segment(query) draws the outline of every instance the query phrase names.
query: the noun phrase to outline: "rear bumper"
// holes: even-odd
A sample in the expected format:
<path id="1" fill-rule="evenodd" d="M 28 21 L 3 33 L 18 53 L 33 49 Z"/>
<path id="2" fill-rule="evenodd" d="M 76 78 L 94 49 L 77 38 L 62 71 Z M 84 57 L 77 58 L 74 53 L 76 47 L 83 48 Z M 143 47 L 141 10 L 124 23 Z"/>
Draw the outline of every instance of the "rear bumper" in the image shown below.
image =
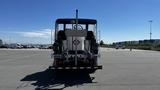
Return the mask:
<path id="1" fill-rule="evenodd" d="M 93 70 L 102 69 L 102 66 L 95 66 L 83 67 L 79 66 L 69 67 L 68 66 L 64 67 L 59 67 L 53 66 L 49 66 L 49 69 L 58 70 Z"/>

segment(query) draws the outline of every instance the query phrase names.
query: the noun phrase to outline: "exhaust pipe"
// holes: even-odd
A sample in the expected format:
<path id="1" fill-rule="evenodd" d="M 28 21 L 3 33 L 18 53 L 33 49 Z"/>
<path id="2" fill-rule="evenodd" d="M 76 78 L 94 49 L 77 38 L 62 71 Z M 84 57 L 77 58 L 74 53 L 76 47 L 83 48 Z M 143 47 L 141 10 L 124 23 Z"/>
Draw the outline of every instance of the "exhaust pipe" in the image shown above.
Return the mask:
<path id="1" fill-rule="evenodd" d="M 77 43 L 75 46 L 75 66 L 77 66 Z M 78 9 L 76 9 L 76 30 L 78 30 Z M 77 40 L 77 38 L 75 37 L 76 42 Z"/>

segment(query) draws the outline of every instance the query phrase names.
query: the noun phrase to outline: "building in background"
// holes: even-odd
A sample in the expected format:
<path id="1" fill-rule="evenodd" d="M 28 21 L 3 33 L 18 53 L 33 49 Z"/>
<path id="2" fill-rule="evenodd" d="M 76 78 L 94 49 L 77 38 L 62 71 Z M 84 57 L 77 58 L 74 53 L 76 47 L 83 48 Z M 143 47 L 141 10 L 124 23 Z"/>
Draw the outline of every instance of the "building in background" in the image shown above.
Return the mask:
<path id="1" fill-rule="evenodd" d="M 149 44 L 156 45 L 160 45 L 160 39 L 153 39 L 149 40 L 145 39 L 146 40 L 133 41 L 126 41 L 118 42 L 114 42 L 114 44 L 118 45 L 116 44 L 121 45 L 127 45 L 131 44 L 132 45 L 145 44 Z"/>

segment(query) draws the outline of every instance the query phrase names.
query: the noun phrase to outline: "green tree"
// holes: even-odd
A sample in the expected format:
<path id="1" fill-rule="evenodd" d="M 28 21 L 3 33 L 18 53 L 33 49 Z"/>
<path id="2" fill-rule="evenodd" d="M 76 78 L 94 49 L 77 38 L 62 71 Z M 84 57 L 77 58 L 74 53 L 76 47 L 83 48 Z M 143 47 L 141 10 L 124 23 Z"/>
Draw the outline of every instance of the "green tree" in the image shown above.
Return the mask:
<path id="1" fill-rule="evenodd" d="M 100 46 L 104 45 L 104 43 L 102 39 L 100 42 Z"/>
<path id="2" fill-rule="evenodd" d="M 3 44 L 2 40 L 0 38 L 0 46 L 4 45 Z"/>

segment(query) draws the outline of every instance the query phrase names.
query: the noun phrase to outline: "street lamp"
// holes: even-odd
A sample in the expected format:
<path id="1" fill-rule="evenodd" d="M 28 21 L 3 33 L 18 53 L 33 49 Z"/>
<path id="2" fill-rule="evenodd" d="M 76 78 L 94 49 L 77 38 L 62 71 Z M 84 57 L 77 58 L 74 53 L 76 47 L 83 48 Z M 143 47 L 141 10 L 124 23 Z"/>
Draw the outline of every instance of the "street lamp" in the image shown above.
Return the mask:
<path id="1" fill-rule="evenodd" d="M 153 20 L 149 20 L 150 26 L 150 41 L 152 38 L 152 24 Z"/>

